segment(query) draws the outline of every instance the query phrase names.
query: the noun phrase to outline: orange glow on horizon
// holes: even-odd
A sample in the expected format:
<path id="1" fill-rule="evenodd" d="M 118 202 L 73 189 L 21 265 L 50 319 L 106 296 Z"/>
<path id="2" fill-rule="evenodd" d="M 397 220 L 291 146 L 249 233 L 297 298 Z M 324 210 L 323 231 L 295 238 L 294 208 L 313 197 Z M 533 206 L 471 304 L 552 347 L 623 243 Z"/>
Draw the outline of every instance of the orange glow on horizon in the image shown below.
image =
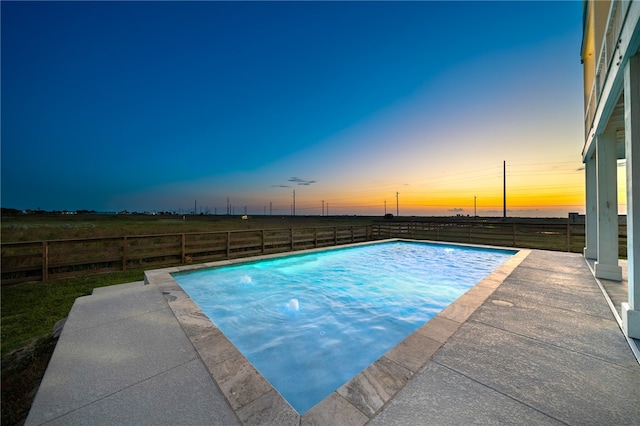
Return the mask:
<path id="1" fill-rule="evenodd" d="M 421 169 L 408 165 L 400 171 L 380 173 L 371 169 L 337 171 L 332 178 L 310 186 L 275 188 L 268 194 L 252 193 L 252 197 L 265 199 L 266 206 L 271 201 L 282 212 L 291 210 L 292 190 L 296 189 L 296 213 L 310 215 L 322 213 L 322 200 L 331 215 L 379 215 L 399 212 L 400 216 L 445 216 L 458 215 L 501 216 L 503 212 L 503 172 L 501 163 L 487 168 L 478 163 L 473 169 L 460 166 L 443 171 L 435 168 Z M 564 217 L 570 212 L 585 213 L 584 171 L 579 160 L 570 159 L 566 161 L 534 163 L 530 164 L 507 163 L 506 204 L 508 215 L 525 217 L 530 216 Z M 619 197 L 620 205 L 625 203 L 623 198 Z"/>

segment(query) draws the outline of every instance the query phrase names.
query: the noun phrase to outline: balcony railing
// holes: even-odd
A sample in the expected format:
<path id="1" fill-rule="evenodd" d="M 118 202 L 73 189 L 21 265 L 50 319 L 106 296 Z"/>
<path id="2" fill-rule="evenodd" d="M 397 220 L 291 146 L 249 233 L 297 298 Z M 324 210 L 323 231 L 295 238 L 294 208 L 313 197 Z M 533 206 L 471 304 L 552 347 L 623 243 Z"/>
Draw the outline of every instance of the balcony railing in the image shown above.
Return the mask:
<path id="1" fill-rule="evenodd" d="M 594 81 L 589 98 L 589 100 L 585 108 L 585 138 L 587 141 L 591 131 L 598 106 L 612 64 L 615 60 L 618 66 L 623 55 L 619 50 L 619 40 L 631 2 L 631 0 L 612 1 L 605 34 L 598 59 Z"/>

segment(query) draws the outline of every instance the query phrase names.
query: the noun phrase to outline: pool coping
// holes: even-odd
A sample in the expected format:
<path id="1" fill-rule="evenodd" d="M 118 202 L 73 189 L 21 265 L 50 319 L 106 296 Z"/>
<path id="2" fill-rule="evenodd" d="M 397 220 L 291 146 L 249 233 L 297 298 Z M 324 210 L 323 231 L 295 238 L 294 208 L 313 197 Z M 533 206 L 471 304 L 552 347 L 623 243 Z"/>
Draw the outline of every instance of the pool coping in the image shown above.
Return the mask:
<path id="1" fill-rule="evenodd" d="M 348 424 L 364 424 L 375 417 L 380 410 L 393 398 L 485 301 L 532 251 L 527 249 L 393 238 L 382 240 L 219 261 L 145 271 L 145 283 L 157 286 L 162 292 L 174 315 L 216 384 L 241 423 L 246 424 L 294 424 L 317 423 L 329 418 L 349 419 Z M 203 312 L 174 279 L 171 274 L 175 273 L 312 253 L 321 251 L 398 241 L 512 250 L 516 252 L 500 266 L 397 345 L 301 416 L 256 369 Z"/>

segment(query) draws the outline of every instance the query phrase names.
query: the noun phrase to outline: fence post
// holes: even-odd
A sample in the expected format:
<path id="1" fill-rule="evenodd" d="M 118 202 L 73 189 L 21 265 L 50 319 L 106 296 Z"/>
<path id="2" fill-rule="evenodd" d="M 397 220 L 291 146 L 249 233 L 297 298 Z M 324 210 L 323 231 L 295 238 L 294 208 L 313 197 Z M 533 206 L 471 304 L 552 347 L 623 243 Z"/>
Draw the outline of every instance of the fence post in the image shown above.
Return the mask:
<path id="1" fill-rule="evenodd" d="M 354 241 L 354 231 L 353 226 L 349 227 L 352 229 L 350 229 L 351 233 L 351 243 L 355 242 Z"/>
<path id="2" fill-rule="evenodd" d="M 337 245 L 337 228 L 338 227 L 334 226 L 334 245 Z"/>
<path id="3" fill-rule="evenodd" d="M 185 263 L 186 253 L 186 236 L 183 232 L 181 235 L 181 263 L 183 264 Z"/>
<path id="4" fill-rule="evenodd" d="M 261 237 L 262 239 L 262 247 L 261 249 L 263 255 L 265 252 L 265 231 L 266 230 L 262 229 Z"/>
<path id="5" fill-rule="evenodd" d="M 227 233 L 226 246 L 226 258 L 228 259 L 230 256 L 230 248 L 231 232 L 228 231 Z"/>
<path id="6" fill-rule="evenodd" d="M 513 241 L 513 247 L 517 247 L 516 242 L 516 223 L 514 222 L 512 223 Z"/>
<path id="7" fill-rule="evenodd" d="M 49 265 L 48 258 L 48 242 L 43 240 L 42 245 L 42 280 L 43 282 L 48 280 L 48 263 Z"/>
<path id="8" fill-rule="evenodd" d="M 122 270 L 125 271 L 126 271 L 127 265 L 127 236 L 124 236 L 123 238 L 122 253 Z"/>
<path id="9" fill-rule="evenodd" d="M 439 223 L 435 223 L 436 233 L 436 241 L 439 241 L 440 228 Z"/>
<path id="10" fill-rule="evenodd" d="M 292 227 L 290 230 L 290 243 L 291 251 L 295 250 L 294 249 L 294 230 Z"/>
<path id="11" fill-rule="evenodd" d="M 317 248 L 318 247 L 317 232 L 317 227 L 315 227 L 314 230 L 314 248 Z"/>
<path id="12" fill-rule="evenodd" d="M 472 224 L 470 223 L 468 223 L 468 243 L 471 244 L 472 240 L 472 235 L 471 237 L 472 231 Z"/>

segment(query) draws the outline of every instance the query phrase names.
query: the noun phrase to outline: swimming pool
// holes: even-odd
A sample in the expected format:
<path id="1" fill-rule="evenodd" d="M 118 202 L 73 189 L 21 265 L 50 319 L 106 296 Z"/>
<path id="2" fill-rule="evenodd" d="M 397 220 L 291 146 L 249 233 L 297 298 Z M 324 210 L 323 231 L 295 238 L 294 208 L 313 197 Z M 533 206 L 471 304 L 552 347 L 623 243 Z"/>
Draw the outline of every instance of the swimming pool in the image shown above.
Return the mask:
<path id="1" fill-rule="evenodd" d="M 394 241 L 311 253 L 217 268 L 174 274 L 174 278 L 188 295 L 298 413 L 303 414 L 399 343 L 514 254 L 515 250 L 502 250 L 452 245 Z"/>

